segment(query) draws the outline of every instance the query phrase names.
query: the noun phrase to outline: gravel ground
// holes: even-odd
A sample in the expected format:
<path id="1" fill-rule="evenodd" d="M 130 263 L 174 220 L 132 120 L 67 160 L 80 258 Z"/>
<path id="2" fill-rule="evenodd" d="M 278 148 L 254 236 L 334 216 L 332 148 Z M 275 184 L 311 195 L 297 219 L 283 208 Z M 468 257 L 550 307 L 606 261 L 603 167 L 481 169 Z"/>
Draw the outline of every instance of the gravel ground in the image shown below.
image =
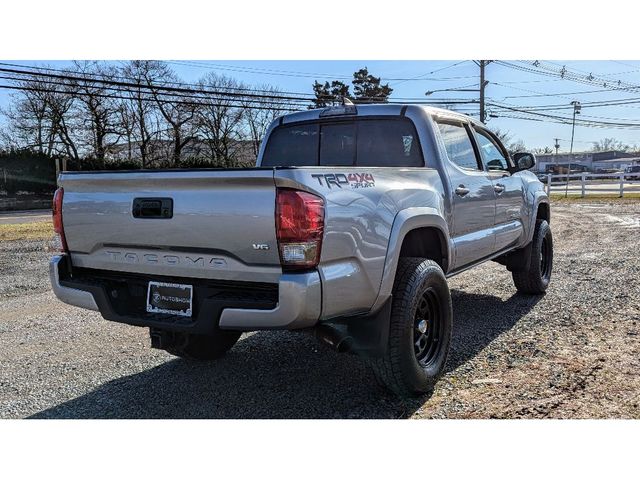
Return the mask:
<path id="1" fill-rule="evenodd" d="M 454 310 L 454 331 L 447 372 L 432 395 L 409 401 L 398 400 L 377 386 L 370 372 L 356 356 L 334 353 L 305 333 L 265 332 L 245 335 L 226 357 L 214 363 L 194 364 L 150 348 L 146 330 L 105 321 L 97 314 L 61 304 L 49 291 L 45 241 L 11 241 L 0 243 L 0 418 L 465 418 L 640 418 L 640 202 L 554 204 L 552 218 L 556 255 L 551 287 L 544 297 L 527 297 L 516 294 L 508 271 L 492 262 L 451 279 Z"/>

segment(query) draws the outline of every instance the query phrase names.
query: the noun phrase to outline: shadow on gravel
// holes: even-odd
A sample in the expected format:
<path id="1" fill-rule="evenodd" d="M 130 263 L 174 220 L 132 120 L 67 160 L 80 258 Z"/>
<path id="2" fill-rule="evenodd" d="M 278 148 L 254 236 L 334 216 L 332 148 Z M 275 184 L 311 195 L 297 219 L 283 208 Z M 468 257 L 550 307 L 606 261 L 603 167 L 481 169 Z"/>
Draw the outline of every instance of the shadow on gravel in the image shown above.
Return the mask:
<path id="1" fill-rule="evenodd" d="M 451 348 L 446 369 L 447 374 L 474 357 L 499 335 L 509 330 L 537 304 L 544 296 L 523 295 L 516 293 L 506 300 L 494 296 L 477 294 L 470 294 L 459 290 L 451 289 L 454 314 L 454 321 Z"/>
<path id="2" fill-rule="evenodd" d="M 337 354 L 318 344 L 308 333 L 260 332 L 242 339 L 222 360 L 209 363 L 196 363 L 175 359 L 145 371 L 110 381 L 82 396 L 35 414 L 32 418 L 407 418 L 429 400 L 430 396 L 404 401 L 397 399 L 378 387 L 372 375 L 361 360 L 353 355 Z M 540 298 L 515 295 L 505 301 L 493 296 L 472 294 L 454 290 L 454 333 L 447 371 L 452 371 L 472 358 L 500 334 L 508 330 L 538 302 Z"/>

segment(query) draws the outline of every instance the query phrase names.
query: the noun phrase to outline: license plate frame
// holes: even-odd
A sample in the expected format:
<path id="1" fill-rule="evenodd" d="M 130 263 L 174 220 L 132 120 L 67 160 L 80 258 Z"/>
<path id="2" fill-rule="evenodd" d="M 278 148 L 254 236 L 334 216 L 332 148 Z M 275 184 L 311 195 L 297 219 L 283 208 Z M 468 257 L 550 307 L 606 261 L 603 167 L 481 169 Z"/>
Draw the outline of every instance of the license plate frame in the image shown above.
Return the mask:
<path id="1" fill-rule="evenodd" d="M 146 302 L 146 311 L 149 313 L 159 313 L 175 315 L 186 317 L 191 317 L 193 313 L 193 285 L 183 284 L 149 281 Z M 182 309 L 178 307 L 179 303 L 185 305 Z M 175 305 L 176 308 L 170 308 Z M 186 301 L 188 295 L 188 302 Z M 185 290 L 187 294 L 184 294 Z"/>

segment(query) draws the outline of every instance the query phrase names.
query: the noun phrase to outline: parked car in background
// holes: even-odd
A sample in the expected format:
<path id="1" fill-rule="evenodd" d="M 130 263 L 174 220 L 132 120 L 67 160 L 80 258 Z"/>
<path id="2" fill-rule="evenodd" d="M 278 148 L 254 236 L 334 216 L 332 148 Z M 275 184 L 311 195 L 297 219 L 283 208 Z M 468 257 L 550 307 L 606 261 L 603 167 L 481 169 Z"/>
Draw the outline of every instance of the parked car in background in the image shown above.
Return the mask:
<path id="1" fill-rule="evenodd" d="M 633 165 L 631 166 L 627 166 L 625 169 L 626 178 L 632 180 L 640 180 L 640 165 Z"/>

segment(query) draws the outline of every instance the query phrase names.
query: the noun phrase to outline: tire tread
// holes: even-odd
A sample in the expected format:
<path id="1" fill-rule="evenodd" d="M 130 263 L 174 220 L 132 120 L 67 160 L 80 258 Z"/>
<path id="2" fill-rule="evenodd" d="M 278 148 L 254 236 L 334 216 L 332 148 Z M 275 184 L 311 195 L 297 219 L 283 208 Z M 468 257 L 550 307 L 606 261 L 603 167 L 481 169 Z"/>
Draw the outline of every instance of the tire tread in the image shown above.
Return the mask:
<path id="1" fill-rule="evenodd" d="M 545 293 L 547 286 L 541 280 L 539 272 L 539 267 L 533 264 L 534 260 L 536 263 L 538 259 L 534 257 L 534 253 L 539 249 L 542 242 L 542 238 L 549 229 L 548 223 L 544 220 L 537 220 L 532 241 L 532 251 L 526 268 L 521 270 L 514 270 L 512 273 L 512 278 L 515 286 L 518 292 L 526 294 L 541 294 Z"/>
<path id="2" fill-rule="evenodd" d="M 390 325 L 388 350 L 385 356 L 368 360 L 378 382 L 401 397 L 410 397 L 422 392 L 417 392 L 407 381 L 403 373 L 401 356 L 402 350 L 401 343 L 408 327 L 401 317 L 411 308 L 412 300 L 411 294 L 412 290 L 411 286 L 417 283 L 424 270 L 435 269 L 443 275 L 440 267 L 436 262 L 422 258 L 410 257 L 403 257 L 399 259 L 393 290 L 393 302 Z M 429 378 L 429 387 L 425 390 L 431 390 L 439 377 Z M 450 300 L 447 308 L 451 309 Z"/>

